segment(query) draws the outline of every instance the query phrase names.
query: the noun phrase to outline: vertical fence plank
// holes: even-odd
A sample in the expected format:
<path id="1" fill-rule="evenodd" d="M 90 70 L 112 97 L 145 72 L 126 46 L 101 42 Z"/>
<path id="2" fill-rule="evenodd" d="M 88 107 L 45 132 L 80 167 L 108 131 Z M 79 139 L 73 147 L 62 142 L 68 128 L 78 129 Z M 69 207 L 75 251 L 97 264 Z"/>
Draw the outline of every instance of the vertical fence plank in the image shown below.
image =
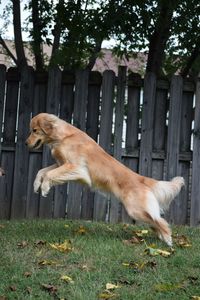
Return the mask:
<path id="1" fill-rule="evenodd" d="M 183 81 L 181 76 L 176 76 L 174 75 L 171 81 L 170 92 L 170 96 L 169 119 L 168 129 L 167 150 L 167 171 L 166 169 L 167 176 L 167 180 L 171 179 L 179 174 L 179 158 L 180 140 L 180 136 L 181 114 L 182 93 L 183 85 Z M 176 201 L 180 201 L 177 199 L 172 202 L 170 208 L 169 213 L 166 214 L 168 220 L 172 223 L 176 223 L 177 219 L 178 210 L 178 206 Z"/>
<path id="2" fill-rule="evenodd" d="M 139 168 L 139 172 L 142 176 L 143 175 L 151 177 L 152 173 L 152 155 L 153 139 L 153 135 L 154 113 L 155 105 L 156 83 L 156 77 L 154 73 L 153 73 L 148 72 L 145 76 L 144 81 L 144 90 L 142 116 L 142 123 L 141 138 L 140 151 Z"/>
<path id="3" fill-rule="evenodd" d="M 115 75 L 113 71 L 106 71 L 103 73 L 102 90 L 102 94 L 101 113 L 100 126 L 99 143 L 101 147 L 103 147 L 109 154 L 111 151 L 111 147 L 112 127 L 113 105 L 114 89 L 115 79 Z M 107 212 L 108 204 L 108 199 L 103 196 L 103 195 L 96 193 L 95 192 L 94 205 L 94 212 L 93 216 L 94 220 L 104 220 L 105 222 Z"/>
<path id="4" fill-rule="evenodd" d="M 200 167 L 200 115 L 200 78 L 198 78 L 196 86 L 196 90 L 195 111 L 194 129 L 193 140 L 193 151 L 192 172 L 192 182 L 191 201 L 190 222 L 190 226 L 195 226 L 200 225 L 200 184 L 199 186 L 200 180 L 200 171 L 199 173 Z"/>
<path id="5" fill-rule="evenodd" d="M 0 64 L 0 146 L 1 144 L 2 133 L 3 117 L 4 105 L 5 91 L 6 75 L 6 66 Z"/>
<path id="6" fill-rule="evenodd" d="M 155 108 L 154 127 L 153 134 L 153 151 L 159 155 L 160 153 L 161 158 L 155 159 L 152 162 L 152 177 L 158 180 L 162 180 L 164 176 L 164 160 L 166 135 L 167 131 L 166 129 L 167 107 L 167 101 L 169 84 L 166 85 L 166 79 L 163 83 L 163 80 L 159 80 L 157 83 L 156 97 Z"/>
<path id="7" fill-rule="evenodd" d="M 87 70 L 81 70 L 76 72 L 75 91 L 74 108 L 73 121 L 74 125 L 84 131 L 85 131 L 86 127 L 86 111 L 87 105 L 88 89 L 89 71 Z M 79 219 L 81 214 L 81 207 L 82 189 L 83 187 L 79 184 L 74 182 L 70 182 L 69 185 L 69 190 L 67 202 L 67 214 L 68 218 Z"/>
<path id="8" fill-rule="evenodd" d="M 134 73 L 130 73 L 128 77 L 128 91 L 127 114 L 127 119 L 126 142 L 126 155 L 128 155 L 124 157 L 124 164 L 131 169 L 136 172 L 138 171 L 138 166 L 139 158 L 136 158 L 132 157 L 134 154 L 139 152 L 139 132 L 140 110 L 140 97 L 142 84 L 142 80 L 140 75 Z M 122 209 L 121 216 L 122 222 L 129 223 L 133 222 L 132 221 L 132 220 L 128 215 L 123 206 Z"/>
<path id="9" fill-rule="evenodd" d="M 38 193 L 34 193 L 33 187 L 33 183 L 37 174 L 37 173 L 42 167 L 42 150 L 36 150 L 38 151 L 31 150 L 29 156 L 29 168 L 28 179 L 27 194 L 27 198 L 26 217 L 29 218 L 34 218 L 39 216 L 39 210 L 40 194 Z M 41 112 L 45 112 L 46 110 L 46 106 L 47 84 L 47 73 L 45 72 L 39 73 L 41 72 L 36 72 L 35 74 L 35 78 L 34 97 L 32 105 L 32 116 L 34 116 Z M 40 200 L 43 201 L 43 199 Z"/>
<path id="10" fill-rule="evenodd" d="M 97 141 L 99 129 L 99 112 L 100 98 L 100 94 L 102 78 L 101 74 L 97 72 L 92 72 L 90 73 L 89 82 L 88 98 L 87 109 L 87 113 L 86 130 L 87 134 L 91 137 L 96 141 Z M 84 187 L 83 190 L 82 198 L 81 213 L 81 218 L 84 219 L 91 220 L 93 216 L 94 200 L 94 195 L 96 194 L 87 187 Z"/>
<path id="11" fill-rule="evenodd" d="M 182 111 L 180 137 L 180 154 L 191 154 L 190 148 L 191 144 L 191 131 L 194 112 L 193 111 L 193 102 L 194 92 L 184 91 L 184 87 L 183 85 L 182 107 Z M 176 224 L 187 224 L 188 222 L 189 189 L 190 187 L 190 170 L 191 164 L 189 160 L 181 161 L 179 158 L 179 173 L 185 180 L 185 185 L 184 189 L 182 189 L 178 198 L 176 201 Z"/>
<path id="12" fill-rule="evenodd" d="M 113 152 L 114 156 L 117 160 L 121 161 L 122 155 L 122 133 L 123 129 L 124 111 L 125 98 L 126 78 L 126 73 L 127 69 L 128 68 L 120 66 L 118 72 L 117 94 L 116 100 L 115 113 L 115 118 L 114 139 L 114 145 Z M 112 195 L 111 194 L 110 205 L 110 222 L 111 222 L 115 223 L 119 221 L 119 217 L 120 209 L 119 201 Z"/>
<path id="13" fill-rule="evenodd" d="M 24 218 L 26 213 L 26 205 L 27 189 L 28 173 L 28 169 L 29 153 L 25 144 L 25 141 L 29 133 L 29 127 L 31 112 L 32 101 L 34 89 L 34 82 L 33 69 L 29 67 L 25 67 L 21 73 L 20 97 L 19 108 L 18 120 L 17 135 L 17 140 L 15 156 L 14 178 L 12 199 L 11 216 L 13 218 Z"/>
<path id="14" fill-rule="evenodd" d="M 50 69 L 48 75 L 47 97 L 46 106 L 46 111 L 53 114 L 58 115 L 60 97 L 61 93 L 61 73 L 60 68 L 57 67 Z M 45 198 L 41 196 L 40 200 L 39 211 L 39 216 L 45 218 L 51 218 L 53 214 L 53 206 L 55 203 L 56 199 L 56 195 L 54 195 L 55 191 L 57 188 L 53 189 L 51 189 L 47 197 Z M 43 168 L 50 165 L 54 163 L 54 162 L 51 157 L 50 151 L 46 146 L 43 150 L 43 154 L 42 163 Z"/>

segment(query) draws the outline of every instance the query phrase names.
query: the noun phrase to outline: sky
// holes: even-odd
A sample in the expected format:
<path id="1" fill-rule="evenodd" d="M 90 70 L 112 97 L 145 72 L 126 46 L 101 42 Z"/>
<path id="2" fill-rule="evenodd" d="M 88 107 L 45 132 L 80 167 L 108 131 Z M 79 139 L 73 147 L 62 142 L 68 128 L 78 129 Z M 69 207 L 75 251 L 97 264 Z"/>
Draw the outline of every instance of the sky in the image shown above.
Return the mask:
<path id="1" fill-rule="evenodd" d="M 9 23 L 6 29 L 5 28 L 4 24 L 5 22 L 2 17 L 3 11 L 3 10 L 8 2 L 10 1 L 6 0 L 0 0 L 0 33 L 4 39 L 12 40 L 14 39 L 14 35 L 13 28 L 12 19 L 9 20 Z M 107 40 L 103 41 L 102 46 L 102 48 L 112 48 L 115 44 L 115 40 L 113 39 L 109 39 L 111 40 Z M 22 9 L 21 10 L 21 14 L 22 26 L 28 15 L 28 13 Z M 26 41 L 29 39 L 28 34 L 28 33 L 23 31 L 22 34 L 23 40 Z"/>

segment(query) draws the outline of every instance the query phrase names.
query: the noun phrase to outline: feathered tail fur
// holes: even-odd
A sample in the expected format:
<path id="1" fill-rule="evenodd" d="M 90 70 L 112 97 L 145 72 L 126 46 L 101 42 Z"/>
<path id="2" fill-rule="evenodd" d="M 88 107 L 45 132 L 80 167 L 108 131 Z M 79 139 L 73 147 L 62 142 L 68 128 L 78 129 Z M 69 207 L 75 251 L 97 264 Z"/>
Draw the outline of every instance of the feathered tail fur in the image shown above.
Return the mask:
<path id="1" fill-rule="evenodd" d="M 154 194 L 156 198 L 159 203 L 160 209 L 162 209 L 164 211 L 168 210 L 169 206 L 172 201 L 179 193 L 181 189 L 185 184 L 184 178 L 182 177 L 175 177 L 170 181 L 159 181 L 154 185 L 152 189 Z"/>

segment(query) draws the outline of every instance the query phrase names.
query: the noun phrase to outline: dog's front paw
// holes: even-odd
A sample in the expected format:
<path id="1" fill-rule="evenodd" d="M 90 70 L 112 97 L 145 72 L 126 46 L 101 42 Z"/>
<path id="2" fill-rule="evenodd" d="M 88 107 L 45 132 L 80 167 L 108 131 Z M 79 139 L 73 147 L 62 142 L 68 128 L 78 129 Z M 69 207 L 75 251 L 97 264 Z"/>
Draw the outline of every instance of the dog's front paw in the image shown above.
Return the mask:
<path id="1" fill-rule="evenodd" d="M 42 182 L 41 179 L 40 179 L 36 177 L 36 178 L 33 185 L 34 189 L 34 192 L 37 193 L 39 192 L 39 188 L 40 188 Z"/>
<path id="2" fill-rule="evenodd" d="M 50 185 L 49 181 L 46 180 L 45 182 L 44 180 L 41 186 L 41 193 L 43 197 L 46 197 L 50 189 Z"/>

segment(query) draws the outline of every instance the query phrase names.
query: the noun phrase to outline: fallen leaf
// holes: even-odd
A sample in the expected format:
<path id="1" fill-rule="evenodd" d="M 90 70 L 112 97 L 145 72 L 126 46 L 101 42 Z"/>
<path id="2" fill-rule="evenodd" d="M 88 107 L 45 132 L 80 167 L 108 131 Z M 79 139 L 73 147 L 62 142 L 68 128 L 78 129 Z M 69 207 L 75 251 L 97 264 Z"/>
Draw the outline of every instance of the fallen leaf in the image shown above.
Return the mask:
<path id="1" fill-rule="evenodd" d="M 113 293 L 109 291 L 106 291 L 104 292 L 100 294 L 99 293 L 98 299 L 101 300 L 112 299 L 118 297 L 118 294 Z"/>
<path id="2" fill-rule="evenodd" d="M 57 287 L 54 286 L 50 284 L 41 284 L 41 287 L 46 290 L 50 293 L 53 294 L 57 292 Z"/>
<path id="3" fill-rule="evenodd" d="M 174 240 L 177 246 L 184 248 L 191 247 L 192 245 L 189 241 L 187 237 L 184 235 L 182 235 L 178 236 L 178 235 L 174 237 Z"/>
<path id="4" fill-rule="evenodd" d="M 200 300 L 200 296 L 192 296 L 191 299 L 196 300 Z"/>
<path id="5" fill-rule="evenodd" d="M 28 294 L 31 294 L 32 292 L 32 288 L 30 287 L 26 287 L 26 290 Z"/>
<path id="6" fill-rule="evenodd" d="M 0 229 L 6 228 L 5 227 L 5 225 L 1 224 L 0 225 Z"/>
<path id="7" fill-rule="evenodd" d="M 22 241 L 17 244 L 18 248 L 24 248 L 28 246 L 28 242 L 26 241 Z"/>
<path id="8" fill-rule="evenodd" d="M 146 247 L 145 252 L 147 255 L 154 256 L 160 255 L 164 257 L 168 257 L 172 255 L 173 251 L 173 248 L 171 251 L 163 250 L 155 248 L 154 249 L 154 245 L 150 246 L 147 246 L 147 249 Z"/>
<path id="9" fill-rule="evenodd" d="M 31 277 L 32 273 L 30 272 L 25 272 L 24 275 L 26 277 Z"/>
<path id="10" fill-rule="evenodd" d="M 9 286 L 9 289 L 12 291 L 16 291 L 17 290 L 16 286 L 12 285 L 13 286 Z"/>
<path id="11" fill-rule="evenodd" d="M 144 262 L 138 263 L 136 262 L 122 263 L 123 266 L 129 267 L 137 271 L 143 271 L 145 267 L 149 267 L 153 268 L 157 266 L 155 265 L 157 265 L 155 261 L 146 261 Z"/>
<path id="12" fill-rule="evenodd" d="M 63 277 L 62 275 L 60 279 L 68 283 L 69 283 L 73 284 L 74 282 L 71 277 L 67 276 L 68 275 L 63 275 Z"/>
<path id="13" fill-rule="evenodd" d="M 50 246 L 54 249 L 59 251 L 62 252 L 66 253 L 72 251 L 73 249 L 71 243 L 71 241 L 69 241 L 65 240 L 64 242 L 60 244 L 59 243 L 51 244 L 50 242 Z"/>
<path id="14" fill-rule="evenodd" d="M 8 299 L 4 296 L 0 296 L 0 300 L 6 300 Z"/>
<path id="15" fill-rule="evenodd" d="M 49 265 L 54 265 L 57 263 L 55 261 L 49 260 L 42 260 L 38 262 L 38 265 L 42 266 Z"/>
<path id="16" fill-rule="evenodd" d="M 137 231 L 133 231 L 133 235 L 134 234 L 139 237 L 143 237 L 143 236 L 148 234 L 150 232 L 147 230 L 135 230 Z"/>
<path id="17" fill-rule="evenodd" d="M 123 243 L 126 245 L 139 244 L 144 242 L 144 239 L 141 237 L 137 236 L 133 236 L 132 238 L 127 240 L 123 240 Z"/>
<path id="18" fill-rule="evenodd" d="M 64 225 L 65 228 L 69 228 L 70 226 L 67 224 Z"/>
<path id="19" fill-rule="evenodd" d="M 111 290 L 115 289 L 120 288 L 120 287 L 121 286 L 110 283 L 107 283 L 106 286 L 106 290 Z"/>
<path id="20" fill-rule="evenodd" d="M 46 241 L 42 240 L 38 240 L 34 243 L 36 246 L 45 245 L 46 243 Z"/>
<path id="21" fill-rule="evenodd" d="M 79 228 L 80 229 L 76 230 L 76 233 L 83 235 L 84 234 L 87 232 L 86 228 L 83 226 L 79 226 Z"/>

